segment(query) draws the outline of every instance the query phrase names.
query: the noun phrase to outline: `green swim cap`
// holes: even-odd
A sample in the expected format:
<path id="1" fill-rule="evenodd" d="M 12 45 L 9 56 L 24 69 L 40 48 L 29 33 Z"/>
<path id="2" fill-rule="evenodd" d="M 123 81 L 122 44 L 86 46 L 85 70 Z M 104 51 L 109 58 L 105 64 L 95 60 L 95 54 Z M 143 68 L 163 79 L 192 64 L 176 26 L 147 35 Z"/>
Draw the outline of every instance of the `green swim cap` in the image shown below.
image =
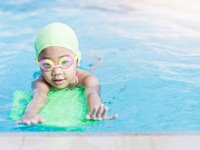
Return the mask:
<path id="1" fill-rule="evenodd" d="M 57 22 L 56 22 L 49 24 L 40 30 L 36 37 L 35 45 L 36 57 L 37 61 L 41 51 L 45 48 L 52 46 L 64 47 L 70 50 L 75 54 L 78 59 L 79 64 L 80 63 L 81 57 L 81 53 L 79 50 L 79 46 L 77 37 L 75 33 L 70 27 L 65 24 Z"/>

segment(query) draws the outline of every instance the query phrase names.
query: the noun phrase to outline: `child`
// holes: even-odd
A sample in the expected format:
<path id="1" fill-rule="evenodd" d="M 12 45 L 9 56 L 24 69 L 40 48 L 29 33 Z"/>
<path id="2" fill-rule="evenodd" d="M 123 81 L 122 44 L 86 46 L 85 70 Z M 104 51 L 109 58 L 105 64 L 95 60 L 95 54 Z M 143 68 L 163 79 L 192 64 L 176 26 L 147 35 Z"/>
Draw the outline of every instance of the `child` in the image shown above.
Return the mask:
<path id="1" fill-rule="evenodd" d="M 89 110 L 88 114 L 86 115 L 86 119 L 90 120 L 90 119 L 94 120 L 111 119 L 117 118 L 117 115 L 107 116 L 108 108 L 102 104 L 100 96 L 100 92 L 99 81 L 95 76 L 90 73 L 77 67 L 80 65 L 81 58 L 81 54 L 78 45 L 78 41 L 76 35 L 72 29 L 66 25 L 61 23 L 53 23 L 48 25 L 41 29 L 36 38 L 35 45 L 36 56 L 36 60 L 39 64 L 41 71 L 41 73 L 37 79 L 33 83 L 33 99 L 28 105 L 25 112 L 23 117 L 17 123 L 23 123 L 28 125 L 33 124 L 41 123 L 45 121 L 39 114 L 40 110 L 47 104 L 48 100 L 47 94 L 51 90 L 59 90 L 65 88 L 72 88 L 78 85 L 82 85 L 86 88 L 85 93 L 87 97 L 88 108 Z"/>

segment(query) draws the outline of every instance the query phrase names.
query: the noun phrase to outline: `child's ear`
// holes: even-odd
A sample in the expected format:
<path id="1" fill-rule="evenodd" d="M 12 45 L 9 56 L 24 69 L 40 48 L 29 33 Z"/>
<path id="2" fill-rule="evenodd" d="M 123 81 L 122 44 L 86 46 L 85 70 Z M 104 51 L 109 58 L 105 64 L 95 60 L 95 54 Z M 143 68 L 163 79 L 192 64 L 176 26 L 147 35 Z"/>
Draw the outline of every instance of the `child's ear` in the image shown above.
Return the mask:
<path id="1" fill-rule="evenodd" d="M 81 66 L 80 65 L 80 63 L 77 58 L 77 67 Z"/>

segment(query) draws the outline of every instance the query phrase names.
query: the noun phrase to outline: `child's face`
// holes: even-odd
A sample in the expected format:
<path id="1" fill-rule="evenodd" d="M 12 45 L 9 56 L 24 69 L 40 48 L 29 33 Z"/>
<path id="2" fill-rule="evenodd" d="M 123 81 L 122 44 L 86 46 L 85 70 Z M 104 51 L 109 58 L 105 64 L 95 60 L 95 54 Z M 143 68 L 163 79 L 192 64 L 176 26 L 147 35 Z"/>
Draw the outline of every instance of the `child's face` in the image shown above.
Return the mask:
<path id="1" fill-rule="evenodd" d="M 68 87 L 70 83 L 74 83 L 75 77 L 76 77 L 77 63 L 77 59 L 75 58 L 75 54 L 71 51 L 65 48 L 53 46 L 46 48 L 40 53 L 39 58 L 40 66 L 42 73 L 43 77 L 45 80 L 47 82 L 53 87 L 57 89 L 60 89 Z"/>

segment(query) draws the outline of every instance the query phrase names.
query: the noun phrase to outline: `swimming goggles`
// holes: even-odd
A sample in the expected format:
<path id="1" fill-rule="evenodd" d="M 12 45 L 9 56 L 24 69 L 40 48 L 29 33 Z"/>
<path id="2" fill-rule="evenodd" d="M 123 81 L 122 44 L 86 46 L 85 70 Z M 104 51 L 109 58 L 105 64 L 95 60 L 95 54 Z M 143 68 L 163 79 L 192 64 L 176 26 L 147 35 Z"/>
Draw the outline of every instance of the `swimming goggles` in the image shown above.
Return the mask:
<path id="1" fill-rule="evenodd" d="M 58 67 L 65 69 L 67 69 L 71 67 L 74 62 L 74 59 L 72 57 L 68 56 L 64 56 L 60 58 L 58 62 L 58 65 L 54 65 L 56 64 L 50 59 L 46 58 L 41 59 L 39 62 L 40 67 L 43 71 L 47 72 L 51 71 L 55 68 L 60 68 Z"/>

